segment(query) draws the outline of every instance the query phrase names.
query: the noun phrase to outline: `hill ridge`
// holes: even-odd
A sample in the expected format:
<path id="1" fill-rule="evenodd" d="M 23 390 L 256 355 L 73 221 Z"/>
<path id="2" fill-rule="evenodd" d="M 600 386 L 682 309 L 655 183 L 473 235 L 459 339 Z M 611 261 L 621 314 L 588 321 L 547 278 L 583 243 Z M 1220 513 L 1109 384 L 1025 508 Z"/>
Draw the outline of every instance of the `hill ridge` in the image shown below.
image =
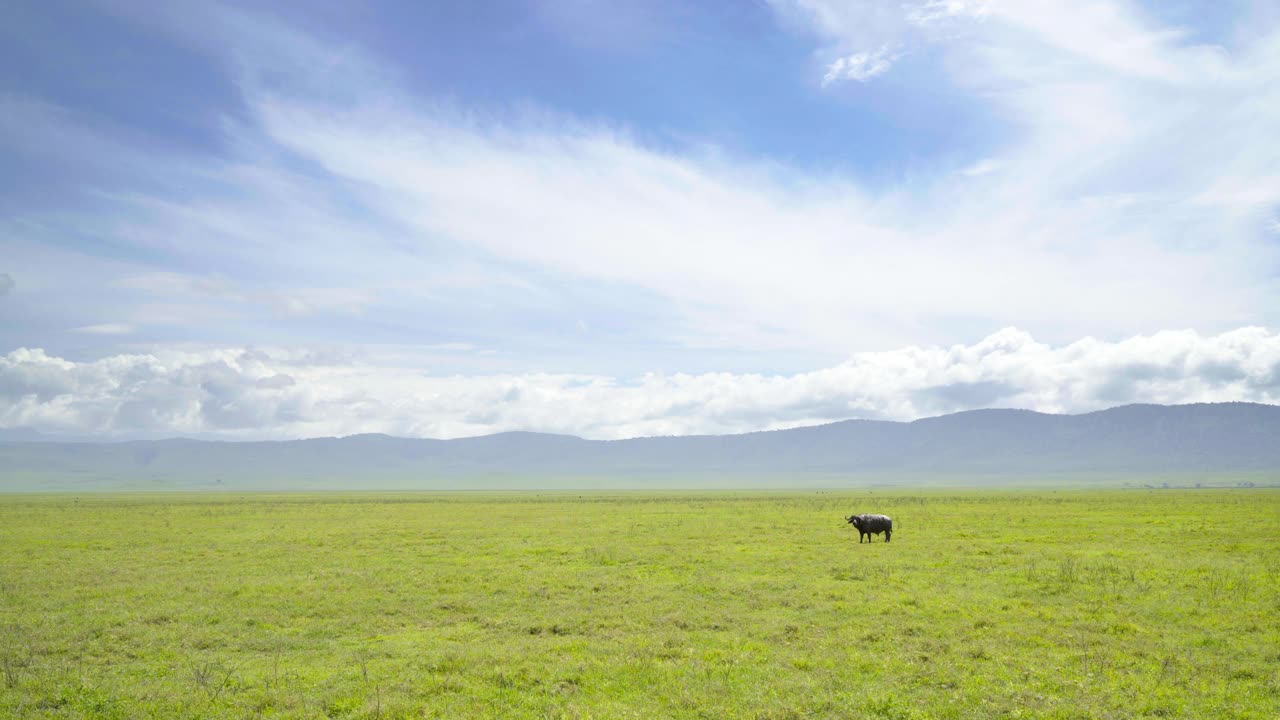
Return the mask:
<path id="1" fill-rule="evenodd" d="M 382 486 L 472 488 L 502 477 L 517 486 L 555 485 L 565 478 L 593 478 L 599 485 L 642 484 L 644 479 L 695 486 L 758 477 L 778 486 L 800 485 L 817 478 L 934 478 L 960 475 L 1000 482 L 1023 477 L 1185 473 L 1280 473 L 1280 406 L 1234 402 L 1176 405 L 1132 404 L 1073 416 L 999 407 L 968 411 L 910 421 L 849 420 L 804 427 L 728 435 L 658 436 L 596 441 L 571 435 L 518 431 L 446 440 L 407 438 L 376 433 L 285 441 L 213 441 L 184 438 L 116 443 L 0 441 L 0 490 L 133 487 L 197 487 L 211 484 L 253 488 L 316 486 L 356 489 Z"/>

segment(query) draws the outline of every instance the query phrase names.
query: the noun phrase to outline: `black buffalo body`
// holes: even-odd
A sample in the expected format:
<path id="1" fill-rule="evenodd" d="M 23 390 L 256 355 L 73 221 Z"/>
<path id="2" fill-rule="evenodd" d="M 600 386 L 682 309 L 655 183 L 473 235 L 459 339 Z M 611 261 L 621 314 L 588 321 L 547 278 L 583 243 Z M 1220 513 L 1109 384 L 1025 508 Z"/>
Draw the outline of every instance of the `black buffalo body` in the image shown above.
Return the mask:
<path id="1" fill-rule="evenodd" d="M 860 545 L 865 537 L 868 543 L 872 540 L 871 535 L 884 533 L 886 542 L 890 542 L 892 533 L 892 518 L 879 514 L 863 514 L 846 517 L 847 522 L 857 528 L 860 534 L 859 539 Z"/>

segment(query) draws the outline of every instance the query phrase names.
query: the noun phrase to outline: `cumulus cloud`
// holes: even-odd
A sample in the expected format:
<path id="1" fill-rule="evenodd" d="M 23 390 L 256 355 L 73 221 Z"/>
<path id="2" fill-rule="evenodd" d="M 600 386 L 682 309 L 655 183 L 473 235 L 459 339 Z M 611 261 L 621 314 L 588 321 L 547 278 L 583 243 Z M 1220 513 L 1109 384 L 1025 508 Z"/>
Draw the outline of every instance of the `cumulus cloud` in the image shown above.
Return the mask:
<path id="1" fill-rule="evenodd" d="M 422 437 L 455 437 L 518 429 L 566 433 L 595 438 L 746 432 L 857 418 L 908 420 L 950 412 L 994 406 L 1074 413 L 1137 402 L 1177 403 L 1228 401 L 1280 402 L 1280 334 L 1252 327 L 1207 337 L 1191 331 L 1163 332 L 1110 343 L 1088 338 L 1054 347 L 1011 327 L 973 344 L 861 353 L 836 366 L 793 375 L 652 373 L 633 378 L 569 374 L 432 376 L 415 367 L 332 354 L 272 349 L 176 350 L 108 357 L 92 362 L 72 362 L 37 349 L 21 349 L 0 357 L 0 428 L 27 427 L 54 433 L 153 434 L 205 433 L 230 438 L 285 438 L 375 432 Z"/>

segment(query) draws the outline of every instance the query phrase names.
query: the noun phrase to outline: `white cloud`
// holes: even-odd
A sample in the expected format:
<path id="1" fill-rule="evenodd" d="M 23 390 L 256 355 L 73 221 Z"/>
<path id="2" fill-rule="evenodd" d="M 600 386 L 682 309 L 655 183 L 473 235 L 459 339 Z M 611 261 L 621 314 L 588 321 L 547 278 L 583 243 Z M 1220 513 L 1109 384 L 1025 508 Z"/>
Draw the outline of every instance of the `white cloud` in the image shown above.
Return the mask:
<path id="1" fill-rule="evenodd" d="M 122 323 L 104 323 L 78 327 L 71 330 L 73 332 L 96 335 L 126 335 L 135 332 L 135 328 L 131 325 Z"/>
<path id="2" fill-rule="evenodd" d="M 274 291 L 248 295 L 250 300 L 267 303 L 281 312 L 292 315 L 306 315 L 324 312 L 331 312 L 349 314 L 360 314 L 373 300 L 373 292 L 346 288 L 298 288 L 285 291 Z"/>
<path id="3" fill-rule="evenodd" d="M 1225 178 L 1213 184 L 1193 199 L 1195 203 L 1247 211 L 1256 209 L 1269 210 L 1280 202 L 1280 174 L 1267 177 L 1251 177 L 1247 178 L 1233 177 Z"/>
<path id="4" fill-rule="evenodd" d="M 269 135 L 360 190 L 385 216 L 416 230 L 417 236 L 573 277 L 640 289 L 679 307 L 685 326 L 664 330 L 688 345 L 715 343 L 754 349 L 780 347 L 841 351 L 908 342 L 920 336 L 954 338 L 957 317 L 982 327 L 1008 322 L 1047 332 L 1054 341 L 1093 332 L 1108 337 L 1161 327 L 1188 326 L 1210 329 L 1269 320 L 1267 297 L 1275 294 L 1256 273 L 1277 250 L 1232 227 L 1236 219 L 1207 208 L 1189 217 L 1179 188 L 1170 188 L 1162 205 L 1179 211 L 1135 223 L 1125 211 L 1096 203 L 1080 191 L 1095 185 L 1106 189 L 1128 170 L 1077 144 L 1071 158 L 1052 145 L 1046 157 L 1037 144 L 1002 156 L 1000 181 L 979 191 L 941 181 L 920 196 L 892 188 L 874 193 L 845 182 L 817 183 L 753 164 L 657 152 L 609 129 L 458 121 L 446 114 L 412 108 L 344 112 L 272 97 L 256 105 Z M 1170 241 L 1193 227 L 1218 228 L 1196 246 Z"/>
<path id="5" fill-rule="evenodd" d="M 111 283 L 115 287 L 139 291 L 171 300 L 216 299 L 237 303 L 265 305 L 284 315 L 307 315 L 321 313 L 360 314 L 374 301 L 374 292 L 347 288 L 326 288 L 292 287 L 281 289 L 249 290 L 241 284 L 219 275 L 198 276 L 174 272 L 160 271 L 120 278 Z"/>
<path id="6" fill-rule="evenodd" d="M 992 158 L 985 158 L 961 170 L 960 174 L 967 177 L 976 177 L 989 174 L 997 171 L 1001 168 L 1001 164 L 999 160 Z"/>
<path id="7" fill-rule="evenodd" d="M 983 17 L 991 13 L 993 0 L 929 0 L 922 4 L 914 6 L 906 6 L 906 19 L 911 23 L 918 25 L 928 25 L 952 18 L 965 16 L 976 17 Z"/>
<path id="8" fill-rule="evenodd" d="M 224 277 L 214 276 L 195 276 L 181 273 L 165 271 L 156 271 L 120 278 L 111 283 L 117 287 L 142 291 L 159 295 L 215 295 L 230 292 L 234 284 Z"/>
<path id="9" fill-rule="evenodd" d="M 246 114 L 242 124 L 228 123 L 227 146 L 240 153 L 224 163 L 160 157 L 114 138 L 73 133 L 74 118 L 42 123 L 32 108 L 9 128 L 16 144 L 31 127 L 74 142 L 27 144 L 102 150 L 156 187 L 195 189 L 188 194 L 105 192 L 65 233 L 103 236 L 119 248 L 161 252 L 183 268 L 233 267 L 238 275 L 121 272 L 115 290 L 144 296 L 132 314 L 109 313 L 145 331 L 150 323 L 190 324 L 189 318 L 280 316 L 277 329 L 300 313 L 400 319 L 425 316 L 424 327 L 457 323 L 434 334 L 385 322 L 389 342 L 437 344 L 463 338 L 490 349 L 494 337 L 526 333 L 578 345 L 565 352 L 588 357 L 606 347 L 609 317 L 583 317 L 590 333 L 567 332 L 590 307 L 555 295 L 565 288 L 590 287 L 627 308 L 642 305 L 643 319 L 617 321 L 660 351 L 711 347 L 741 352 L 741 367 L 766 366 L 751 352 L 780 350 L 800 356 L 966 340 L 997 326 L 1017 325 L 1056 345 L 1090 334 L 1108 341 L 1180 326 L 1206 333 L 1280 322 L 1280 294 L 1271 274 L 1280 257 L 1272 229 L 1280 153 L 1272 128 L 1280 126 L 1280 33 L 1264 28 L 1227 50 L 1195 46 L 1123 3 L 969 2 L 886 3 L 777 0 L 778 12 L 820 36 L 817 58 L 845 58 L 841 73 L 871 71 L 875 56 L 915 52 L 947 92 L 960 92 L 1008 125 L 999 147 L 980 148 L 1000 163 L 946 156 L 900 183 L 875 185 L 694 146 L 654 146 L 621 128 L 538 111 L 483 114 L 409 96 L 361 54 L 249 17 L 206 21 L 216 6 L 200 6 L 198 20 L 179 23 L 211 54 L 232 47 Z M 61 230 L 62 214 L 22 226 Z M 14 272 L 45 272 L 55 265 L 36 259 Z M 485 337 L 458 332 L 489 321 Z M 539 358 L 516 371 L 549 366 Z"/>
<path id="10" fill-rule="evenodd" d="M 836 366 L 793 375 L 652 373 L 627 379 L 596 375 L 552 374 L 432 376 L 415 366 L 325 353 L 263 349 L 167 350 L 77 363 L 25 348 L 0 357 L 0 427 L 29 427 L 48 432 L 123 434 L 209 433 L 220 437 L 297 437 L 377 432 L 408 436 L 453 437 L 520 429 L 560 432 L 596 438 L 738 432 L 798 426 L 854 417 L 906 420 L 967 409 L 997 406 L 1075 413 L 1135 402 L 1179 403 L 1225 401 L 1280 402 L 1280 335 L 1261 328 L 1245 328 L 1211 337 L 1190 331 L 1164 332 L 1110 343 L 1088 338 L 1063 346 L 1047 345 L 1016 329 L 1004 329 L 975 344 L 861 353 Z"/>
<path id="11" fill-rule="evenodd" d="M 1280 260 L 1280 253 L 1264 232 L 1269 193 L 1253 192 L 1250 205 L 1196 203 L 1210 188 L 1270 188 L 1280 151 L 1269 128 L 1280 124 L 1280 92 L 1262 79 L 1276 71 L 1280 32 L 1230 55 L 1181 44 L 1179 34 L 1154 26 L 1123 3 L 1086 2 L 1073 12 L 1047 3 L 936 3 L 948 23 L 973 22 L 966 34 L 929 34 L 956 62 L 945 66 L 959 85 L 976 88 L 1021 126 L 994 160 L 967 168 L 990 179 L 977 188 L 962 175 L 914 187 L 870 188 L 836 178 L 811 178 L 740 159 L 655 150 L 614 129 L 585 126 L 560 118 L 465 118 L 408 100 L 385 88 L 377 101 L 338 108 L 266 92 L 253 96 L 265 129 L 274 140 L 364 189 L 382 211 L 422 233 L 542 269 L 644 289 L 679 306 L 687 326 L 672 333 L 690 344 L 723 342 L 748 347 L 803 347 L 833 351 L 889 346 L 925 337 L 959 339 L 957 319 L 980 328 L 1016 323 L 1058 342 L 1090 333 L 1111 338 L 1172 326 L 1213 331 L 1276 320 L 1280 297 L 1262 270 Z M 824 31 L 854 41 L 868 12 L 872 28 L 881 23 L 881 4 L 840 3 L 817 11 Z M 839 68 L 845 76 L 883 72 L 894 36 Z M 1101 204 L 1097 196 L 1144 195 L 1143 216 L 1131 206 Z"/>
<path id="12" fill-rule="evenodd" d="M 982 15 L 1019 33 L 1076 59 L 1092 63 L 1104 70 L 1154 80 L 1178 82 L 1188 70 L 1209 71 L 1203 64 L 1216 64 L 1217 54 L 1208 50 L 1181 47 L 1177 43 L 1185 35 L 1181 31 L 1151 27 L 1138 10 L 1125 0 L 1081 0 L 1069 4 L 1048 0 L 997 0 L 981 5 Z"/>
<path id="13" fill-rule="evenodd" d="M 891 55 L 887 46 L 873 52 L 861 52 L 838 58 L 829 65 L 821 83 L 827 85 L 840 80 L 852 80 L 860 82 L 865 82 L 888 71 L 897 57 Z"/>
<path id="14" fill-rule="evenodd" d="M 1029 50 L 1037 55 L 1035 65 L 1055 54 L 1111 72 L 1154 80 L 1177 81 L 1188 68 L 1188 56 L 1196 56 L 1194 62 L 1220 60 L 1218 52 L 1206 48 L 1183 49 L 1178 44 L 1187 34 L 1177 29 L 1151 27 L 1139 9 L 1127 0 L 1081 0 L 1069 3 L 1052 0 L 935 0 L 900 5 L 869 0 L 771 0 L 771 4 L 791 23 L 805 23 L 831 46 L 864 52 L 871 47 L 933 43 L 974 46 L 1002 55 L 1010 62 L 1016 60 L 1005 52 Z"/>

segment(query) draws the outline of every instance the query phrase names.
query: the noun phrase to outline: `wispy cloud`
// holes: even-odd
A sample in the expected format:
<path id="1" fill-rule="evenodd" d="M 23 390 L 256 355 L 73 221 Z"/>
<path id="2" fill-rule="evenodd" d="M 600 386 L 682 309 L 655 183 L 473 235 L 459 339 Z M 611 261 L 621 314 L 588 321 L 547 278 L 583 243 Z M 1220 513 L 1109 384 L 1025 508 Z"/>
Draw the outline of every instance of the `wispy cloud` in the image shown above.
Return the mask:
<path id="1" fill-rule="evenodd" d="M 906 5 L 906 19 L 911 23 L 924 26 L 958 17 L 983 17 L 990 14 L 993 8 L 993 0 L 929 0 L 921 4 L 913 6 Z"/>
<path id="2" fill-rule="evenodd" d="M 157 271 L 115 279 L 111 284 L 116 287 L 142 291 L 156 295 L 176 296 L 205 295 L 218 295 L 232 291 L 234 284 L 225 277 L 213 276 L 200 276 L 167 271 Z"/>
<path id="3" fill-rule="evenodd" d="M 883 47 L 873 52 L 861 52 L 838 58 L 829 65 L 822 81 L 823 86 L 842 80 L 852 80 L 860 82 L 865 82 L 888 71 L 896 60 L 898 56 L 892 55 L 887 47 Z"/>
<path id="4" fill-rule="evenodd" d="M 131 325 L 122 323 L 103 323 L 72 328 L 72 332 L 94 335 L 127 335 L 135 332 L 135 327 Z"/>
<path id="5" fill-rule="evenodd" d="M 146 273 L 119 278 L 111 283 L 114 287 L 139 291 L 151 296 L 169 301 L 182 301 L 214 299 L 224 302 L 264 306 L 284 315 L 307 315 L 319 313 L 361 314 L 374 300 L 374 293 L 370 291 L 340 288 L 289 287 L 285 289 L 250 290 L 224 276 L 214 275 L 193 275 L 166 271 Z"/>
<path id="6" fill-rule="evenodd" d="M 977 177 L 990 174 L 997 171 L 1001 168 L 1001 164 L 999 160 L 992 158 L 985 158 L 967 167 L 960 170 L 960 174 L 968 177 Z"/>
<path id="7" fill-rule="evenodd" d="M 0 273 L 0 296 L 6 295 L 17 285 L 12 276 L 6 273 Z"/>

